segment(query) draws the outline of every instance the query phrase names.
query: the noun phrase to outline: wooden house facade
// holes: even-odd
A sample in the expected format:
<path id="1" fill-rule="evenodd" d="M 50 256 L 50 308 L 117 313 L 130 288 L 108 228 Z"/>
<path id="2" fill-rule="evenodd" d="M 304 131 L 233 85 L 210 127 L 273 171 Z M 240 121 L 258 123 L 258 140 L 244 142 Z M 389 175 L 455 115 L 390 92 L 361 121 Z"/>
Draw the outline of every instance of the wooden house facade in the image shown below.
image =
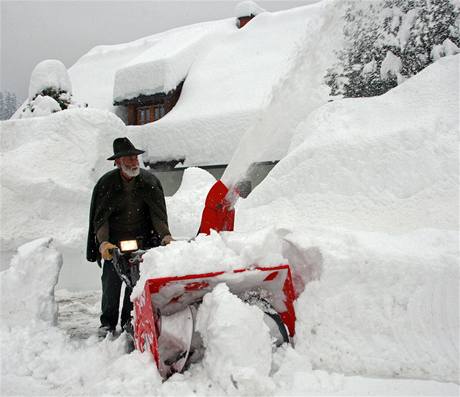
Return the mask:
<path id="1" fill-rule="evenodd" d="M 166 93 L 158 93 L 151 95 L 140 95 L 137 97 L 114 102 L 114 106 L 123 106 L 127 107 L 127 125 L 141 125 L 157 121 L 171 111 L 178 101 L 183 87 L 183 80 L 176 88 Z"/>

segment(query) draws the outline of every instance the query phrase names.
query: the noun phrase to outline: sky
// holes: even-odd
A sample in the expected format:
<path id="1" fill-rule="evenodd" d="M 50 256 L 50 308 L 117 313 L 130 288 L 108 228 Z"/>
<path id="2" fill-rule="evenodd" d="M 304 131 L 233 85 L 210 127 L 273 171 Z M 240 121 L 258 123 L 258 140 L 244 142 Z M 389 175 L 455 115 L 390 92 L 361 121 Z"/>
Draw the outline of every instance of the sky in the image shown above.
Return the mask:
<path id="1" fill-rule="evenodd" d="M 0 0 L 1 28 L 1 59 L 0 90 L 16 93 L 19 104 L 27 98 L 30 75 L 36 64 L 46 59 L 59 59 L 69 68 L 82 56 L 96 45 L 119 44 L 177 27 L 200 22 L 226 18 L 234 16 L 234 10 L 239 1 L 228 0 L 212 1 L 89 1 L 85 0 L 75 1 L 66 0 L 48 1 L 40 1 Z M 276 11 L 305 5 L 318 0 L 285 0 L 283 1 L 257 1 L 259 5 L 268 11 Z"/>

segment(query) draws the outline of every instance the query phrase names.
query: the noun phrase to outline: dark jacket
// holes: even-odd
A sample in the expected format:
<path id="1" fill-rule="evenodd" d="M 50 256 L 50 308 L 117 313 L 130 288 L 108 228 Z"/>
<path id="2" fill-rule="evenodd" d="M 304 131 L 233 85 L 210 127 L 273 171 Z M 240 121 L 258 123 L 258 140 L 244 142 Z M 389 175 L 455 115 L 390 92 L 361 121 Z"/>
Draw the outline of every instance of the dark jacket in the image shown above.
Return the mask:
<path id="1" fill-rule="evenodd" d="M 96 232 L 104 223 L 108 222 L 111 215 L 115 213 L 120 206 L 121 202 L 127 198 L 124 195 L 122 178 L 119 169 L 115 169 L 103 175 L 99 180 L 94 188 L 91 201 L 89 221 L 89 227 L 87 245 L 87 260 L 91 262 L 100 261 L 99 243 L 96 238 Z M 168 224 L 165 200 L 163 190 L 160 182 L 152 173 L 140 168 L 140 174 L 134 180 L 136 193 L 140 195 L 147 206 L 152 228 L 158 235 L 160 240 L 166 235 L 170 234 Z"/>

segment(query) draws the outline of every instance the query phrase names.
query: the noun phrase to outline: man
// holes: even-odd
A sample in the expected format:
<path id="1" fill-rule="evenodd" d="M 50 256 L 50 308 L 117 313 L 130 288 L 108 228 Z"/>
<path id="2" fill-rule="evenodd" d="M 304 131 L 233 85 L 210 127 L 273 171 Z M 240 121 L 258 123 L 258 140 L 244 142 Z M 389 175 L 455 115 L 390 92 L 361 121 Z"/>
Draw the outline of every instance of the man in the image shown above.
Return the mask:
<path id="1" fill-rule="evenodd" d="M 104 336 L 108 332 L 114 332 L 118 322 L 120 296 L 122 283 L 113 266 L 112 261 L 111 249 L 115 248 L 119 241 L 136 239 L 140 247 L 144 249 L 169 244 L 172 240 L 168 225 L 164 194 L 160 181 L 151 173 L 139 167 L 138 155 L 145 152 L 135 148 L 128 138 L 116 138 L 113 143 L 114 154 L 107 160 L 114 160 L 117 168 L 107 173 L 100 178 L 93 191 L 90 212 L 87 252 L 87 260 L 92 262 L 96 261 L 101 267 L 101 258 L 104 259 L 102 278 L 102 307 L 100 335 Z M 123 329 L 129 324 L 131 317 L 132 304 L 130 300 L 131 289 L 127 287 L 125 291 L 121 316 L 121 325 Z"/>

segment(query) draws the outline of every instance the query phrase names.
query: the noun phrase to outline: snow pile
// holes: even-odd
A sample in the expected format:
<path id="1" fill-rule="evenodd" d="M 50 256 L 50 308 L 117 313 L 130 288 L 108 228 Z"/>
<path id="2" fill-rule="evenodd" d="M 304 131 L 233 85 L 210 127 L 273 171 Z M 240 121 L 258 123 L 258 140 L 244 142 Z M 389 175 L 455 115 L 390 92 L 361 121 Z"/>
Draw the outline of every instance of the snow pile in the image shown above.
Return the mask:
<path id="1" fill-rule="evenodd" d="M 42 321 L 53 326 L 57 322 L 57 308 L 54 298 L 54 291 L 62 264 L 62 255 L 51 246 L 52 238 L 42 238 L 21 246 L 12 260 L 9 268 L 0 273 L 2 304 L 2 323 L 10 325 L 22 325 Z"/>
<path id="2" fill-rule="evenodd" d="M 112 163 L 105 160 L 112 152 L 112 142 L 115 137 L 126 136 L 126 127 L 115 115 L 103 111 L 74 109 L 56 113 L 48 117 L 22 120 L 11 120 L 2 123 L 1 141 L 2 171 L 2 227 L 0 233 L 3 249 L 14 249 L 24 242 L 47 235 L 55 238 L 57 244 L 79 242 L 83 248 L 87 226 L 88 214 L 92 188 L 101 175 L 112 168 Z"/>
<path id="3" fill-rule="evenodd" d="M 72 85 L 66 67 L 60 60 L 50 59 L 40 62 L 33 70 L 31 76 L 29 87 L 29 100 L 33 100 L 36 95 L 41 93 L 44 89 L 53 88 L 58 91 L 62 91 L 72 94 Z"/>
<path id="4" fill-rule="evenodd" d="M 239 204 L 236 229 L 243 232 L 270 225 L 286 230 L 284 240 L 301 251 L 316 250 L 322 258 L 322 267 L 316 267 L 320 279 L 309 283 L 297 303 L 297 327 L 296 350 L 310 358 L 315 368 L 352 374 L 387 376 L 419 377 L 458 382 L 459 330 L 458 277 L 458 195 L 458 69 L 459 55 L 442 59 L 411 79 L 381 97 L 337 101 L 326 105 L 311 114 L 298 128 L 289 153 L 247 199 Z"/>
<path id="5" fill-rule="evenodd" d="M 158 247 L 150 250 L 143 256 L 144 260 L 140 270 L 140 279 L 133 291 L 132 297 L 138 297 L 142 292 L 146 279 L 175 275 L 198 274 L 219 271 L 230 271 L 235 269 L 248 268 L 255 265 L 274 266 L 282 264 L 286 262 L 282 255 L 281 240 L 271 227 L 265 229 L 246 233 L 226 232 L 220 233 L 212 232 L 210 236 L 201 234 L 191 241 L 177 241 L 165 247 Z"/>
<path id="6" fill-rule="evenodd" d="M 262 184 L 258 186 L 247 200 L 241 203 L 238 229 L 253 229 L 255 225 L 262 227 L 268 224 L 297 225 L 301 220 L 302 224 L 342 227 L 351 229 L 397 233 L 423 228 L 458 229 L 458 202 L 458 155 L 457 136 L 459 123 L 458 112 L 458 78 L 459 56 L 443 58 L 414 77 L 382 96 L 364 99 L 350 99 L 332 102 L 312 113 L 298 128 L 292 141 L 290 154 L 275 167 Z"/>
<path id="7" fill-rule="evenodd" d="M 31 107 L 35 110 L 33 112 L 27 109 L 23 112 L 21 116 L 22 118 L 27 117 L 38 117 L 47 116 L 53 113 L 57 112 L 61 110 L 61 108 L 59 104 L 56 100 L 51 97 L 47 96 L 38 95 L 34 100 L 30 102 Z"/>
<path id="8" fill-rule="evenodd" d="M 271 381 L 268 377 L 271 367 L 271 339 L 268 328 L 263 319 L 263 312 L 258 308 L 243 302 L 229 291 L 228 287 L 223 283 L 216 286 L 213 291 L 205 296 L 197 314 L 196 326 L 202 337 L 206 349 L 203 364 L 210 378 L 226 391 L 232 391 L 235 387 L 241 393 L 255 393 L 260 392 L 260 386 Z"/>
<path id="9" fill-rule="evenodd" d="M 176 238 L 192 238 L 196 236 L 200 225 L 202 212 L 207 194 L 216 180 L 212 175 L 203 169 L 191 167 L 186 169 L 183 175 L 181 184 L 177 192 L 171 197 L 167 197 L 166 201 L 168 213 L 168 221 L 172 235 Z"/>
<path id="10" fill-rule="evenodd" d="M 379 233 L 356 233 L 307 228 L 293 230 L 294 238 L 305 246 L 317 247 L 322 253 L 324 258 L 323 269 L 320 279 L 307 284 L 305 291 L 296 302 L 297 322 L 296 349 L 299 354 L 308 356 L 314 367 L 329 371 L 372 376 L 408 377 L 458 382 L 459 329 L 458 280 L 458 235 L 454 232 L 422 231 L 396 236 Z"/>

